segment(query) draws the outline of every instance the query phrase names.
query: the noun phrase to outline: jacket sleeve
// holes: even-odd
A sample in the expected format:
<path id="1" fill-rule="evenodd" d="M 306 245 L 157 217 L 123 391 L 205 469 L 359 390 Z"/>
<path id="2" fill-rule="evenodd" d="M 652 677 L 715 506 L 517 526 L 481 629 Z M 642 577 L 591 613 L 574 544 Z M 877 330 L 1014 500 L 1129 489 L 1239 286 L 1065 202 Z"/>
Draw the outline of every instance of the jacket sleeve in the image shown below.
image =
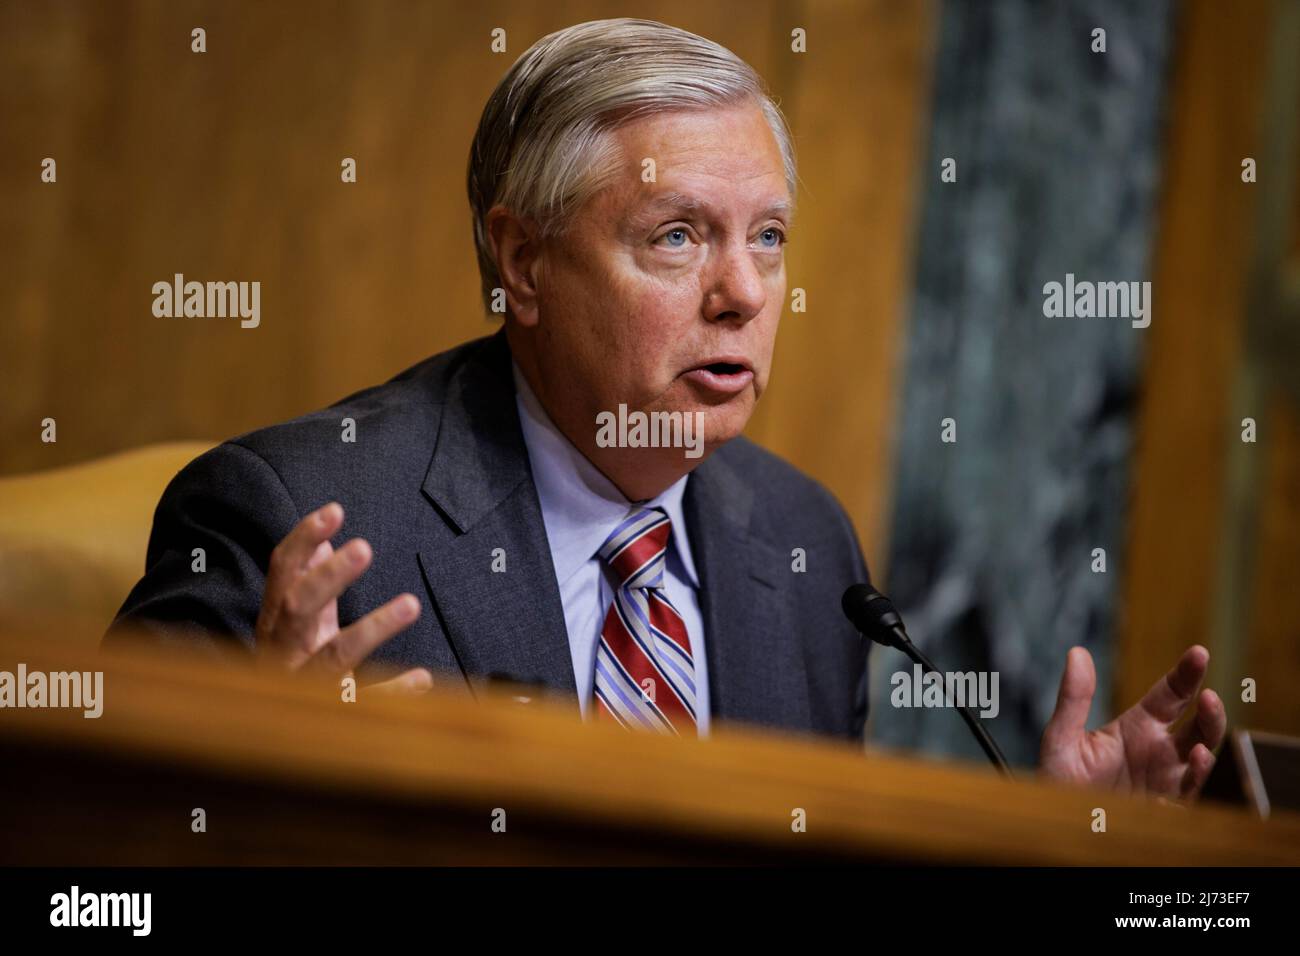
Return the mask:
<path id="1" fill-rule="evenodd" d="M 130 592 L 104 639 L 105 647 L 115 646 L 126 634 L 143 632 L 162 643 L 189 642 L 213 649 L 251 648 L 271 551 L 299 520 L 298 511 L 279 475 L 261 456 L 241 444 L 225 442 L 194 460 L 176 475 L 165 490 L 155 511 L 143 576 Z"/>

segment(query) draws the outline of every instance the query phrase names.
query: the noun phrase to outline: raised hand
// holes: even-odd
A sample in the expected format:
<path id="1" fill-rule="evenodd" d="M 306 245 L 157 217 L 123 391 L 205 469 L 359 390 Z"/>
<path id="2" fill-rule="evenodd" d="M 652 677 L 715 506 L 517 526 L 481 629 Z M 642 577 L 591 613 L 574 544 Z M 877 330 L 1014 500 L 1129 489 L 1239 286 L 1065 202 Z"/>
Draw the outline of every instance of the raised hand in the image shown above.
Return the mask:
<path id="1" fill-rule="evenodd" d="M 354 538 L 335 551 L 329 540 L 343 526 L 343 508 L 334 501 L 303 518 L 272 551 L 264 594 L 256 626 L 256 650 L 260 660 L 294 672 L 306 667 L 320 668 L 341 678 L 347 675 L 376 648 L 414 622 L 420 614 L 419 599 L 408 593 L 401 594 L 344 628 L 339 629 L 337 597 L 367 570 L 372 560 L 372 549 L 364 539 Z M 386 691 L 419 692 L 432 687 L 432 673 L 416 667 L 372 688 Z"/>
<path id="2" fill-rule="evenodd" d="M 1044 732 L 1040 753 L 1040 771 L 1053 779 L 1186 800 L 1194 799 L 1207 779 L 1215 760 L 1212 752 L 1222 740 L 1227 725 L 1223 703 L 1215 692 L 1208 689 L 1198 691 L 1207 669 L 1210 653 L 1198 644 L 1188 649 L 1172 669 L 1147 692 L 1142 700 L 1097 731 L 1084 729 L 1096 686 L 1096 674 L 1091 656 L 1082 646 L 1070 649 L 1060 687 L 1056 708 Z M 1194 701 L 1195 714 L 1175 732 L 1170 728 Z"/>

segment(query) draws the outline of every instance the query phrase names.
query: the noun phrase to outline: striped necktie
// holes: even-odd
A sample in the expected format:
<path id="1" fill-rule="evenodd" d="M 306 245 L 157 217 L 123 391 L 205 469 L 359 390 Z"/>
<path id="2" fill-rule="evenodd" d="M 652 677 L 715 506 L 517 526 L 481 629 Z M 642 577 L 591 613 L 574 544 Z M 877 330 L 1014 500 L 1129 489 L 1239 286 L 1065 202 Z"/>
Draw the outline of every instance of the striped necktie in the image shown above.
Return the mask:
<path id="1" fill-rule="evenodd" d="M 635 510 L 609 536 L 597 553 L 614 572 L 617 586 L 603 625 L 596 655 L 594 690 L 597 719 L 613 719 L 623 726 L 649 729 L 666 733 L 695 734 L 695 673 L 689 637 L 682 617 L 670 601 L 664 589 L 665 554 L 671 531 L 670 518 L 660 509 Z"/>

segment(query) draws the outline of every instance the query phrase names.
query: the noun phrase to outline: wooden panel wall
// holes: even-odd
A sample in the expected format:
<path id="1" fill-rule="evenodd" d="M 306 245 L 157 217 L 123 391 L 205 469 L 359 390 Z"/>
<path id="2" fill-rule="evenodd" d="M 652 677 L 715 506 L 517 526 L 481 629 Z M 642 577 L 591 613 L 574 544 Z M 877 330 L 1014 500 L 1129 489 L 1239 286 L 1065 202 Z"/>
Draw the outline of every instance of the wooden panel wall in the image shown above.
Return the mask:
<path id="1" fill-rule="evenodd" d="M 395 373 L 425 356 L 495 328 L 480 312 L 464 179 L 467 150 L 483 102 L 511 61 L 542 34 L 582 20 L 629 14 L 660 19 L 717 39 L 756 66 L 791 113 L 806 186 L 789 262 L 790 284 L 808 289 L 810 312 L 785 319 L 771 393 L 750 429 L 753 436 L 824 481 L 850 508 L 871 559 L 882 556 L 896 355 L 908 277 L 913 189 L 924 125 L 932 3 L 639 2 L 487 3 L 343 2 L 56 1 L 0 4 L 0 220 L 8 251 L 0 260 L 0 376 L 6 396 L 0 415 L 0 474 L 29 471 L 167 439 L 225 437 L 307 411 Z M 243 330 L 234 321 L 154 318 L 151 286 L 177 272 L 198 280 L 260 280 L 262 326 Z M 808 53 L 791 54 L 788 34 L 797 25 L 808 30 Z M 58 421 L 58 443 L 41 444 L 39 422 L 48 415 Z M 358 183 L 340 183 L 341 158 L 357 158 Z M 507 29 L 508 54 L 489 51 L 490 30 Z M 191 53 L 190 30 L 206 28 L 208 52 Z M 58 183 L 39 181 L 44 157 L 57 159 Z"/>
<path id="2" fill-rule="evenodd" d="M 1129 514 L 1129 541 L 1115 704 L 1123 707 L 1137 699 L 1188 645 L 1201 642 L 1212 650 L 1210 684 L 1223 694 L 1233 723 L 1300 734 L 1300 597 L 1294 581 L 1300 525 L 1296 480 L 1300 474 L 1300 434 L 1295 369 L 1300 367 L 1300 336 L 1285 331 L 1300 321 L 1300 306 L 1281 302 L 1287 267 L 1281 250 L 1297 248 L 1295 236 L 1287 234 L 1300 220 L 1300 190 L 1295 190 L 1297 104 L 1294 59 L 1300 48 L 1300 17 L 1289 3 L 1255 0 L 1229 9 L 1210 0 L 1182 4 L 1176 68 L 1171 88 L 1161 220 L 1154 255 L 1154 298 Z M 1241 443 L 1241 419 L 1250 416 L 1259 424 L 1257 444 Z M 1247 676 L 1259 682 L 1259 701 L 1242 703 L 1240 682 Z M 1242 183 L 1242 160 L 1258 160 L 1258 183 Z"/>
<path id="3" fill-rule="evenodd" d="M 1256 701 L 1249 705 L 1235 704 L 1237 716 L 1245 725 L 1300 734 L 1300 694 L 1296 690 L 1300 677 L 1300 597 L 1295 576 L 1300 565 L 1300 405 L 1276 395 L 1266 417 L 1271 433 L 1261 481 L 1253 581 L 1244 596 L 1249 603 L 1248 631 L 1237 636 L 1246 644 L 1241 653 L 1243 673 L 1254 677 L 1260 686 Z M 1225 682 L 1229 690 L 1238 691 L 1236 683 Z"/>
<path id="4" fill-rule="evenodd" d="M 875 580 L 884 588 L 897 409 L 913 273 L 915 223 L 919 216 L 919 186 L 928 130 L 931 63 L 938 10 L 923 2 L 873 2 L 862 4 L 813 4 L 797 22 L 807 22 L 812 43 L 786 101 L 797 139 L 804 188 L 787 266 L 790 286 L 808 290 L 808 313 L 785 316 L 778 342 L 776 372 L 748 434 L 823 479 L 852 515 Z"/>

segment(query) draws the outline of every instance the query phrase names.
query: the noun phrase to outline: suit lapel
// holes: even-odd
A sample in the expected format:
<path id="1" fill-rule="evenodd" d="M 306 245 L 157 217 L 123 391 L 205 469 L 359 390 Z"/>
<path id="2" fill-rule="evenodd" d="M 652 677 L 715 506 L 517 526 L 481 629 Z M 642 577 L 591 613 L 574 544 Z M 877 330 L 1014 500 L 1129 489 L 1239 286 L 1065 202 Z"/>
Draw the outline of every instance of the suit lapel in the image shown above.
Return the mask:
<path id="1" fill-rule="evenodd" d="M 711 707 L 714 718 L 781 727 L 798 731 L 810 730 L 809 692 L 801 642 L 779 584 L 791 573 L 788 554 L 750 533 L 753 493 L 720 454 L 714 454 L 691 475 L 684 502 L 692 551 L 699 568 L 701 610 L 705 621 Z"/>
<path id="2" fill-rule="evenodd" d="M 430 522 L 430 533 L 423 536 L 418 558 L 437 614 L 465 673 L 541 685 L 577 698 L 564 614 L 541 513 L 518 420 L 506 341 L 500 332 L 471 353 L 462 366 L 452 373 L 435 447 L 421 490 L 443 520 Z M 493 571 L 494 555 L 505 561 L 505 571 Z"/>
<path id="3" fill-rule="evenodd" d="M 418 558 L 436 613 L 466 675 L 495 677 L 547 687 L 576 701 L 576 688 L 564 614 L 544 524 L 518 419 L 505 334 L 498 333 L 470 352 L 449 383 L 434 451 L 421 489 L 431 507 Z M 750 532 L 752 492 L 720 452 L 694 470 L 683 502 L 689 537 L 700 578 L 712 712 L 715 718 L 807 731 L 811 723 L 805 661 L 781 585 L 790 572 L 789 555 Z M 504 552 L 506 572 L 492 571 L 495 549 Z"/>

